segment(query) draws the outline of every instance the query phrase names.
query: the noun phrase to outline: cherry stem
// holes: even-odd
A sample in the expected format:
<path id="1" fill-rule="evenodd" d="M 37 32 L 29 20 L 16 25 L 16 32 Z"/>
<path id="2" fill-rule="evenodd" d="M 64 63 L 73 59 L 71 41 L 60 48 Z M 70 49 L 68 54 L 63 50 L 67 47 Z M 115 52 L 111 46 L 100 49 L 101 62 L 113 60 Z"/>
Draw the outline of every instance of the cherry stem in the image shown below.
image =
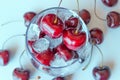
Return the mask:
<path id="1" fill-rule="evenodd" d="M 62 0 L 60 0 L 58 7 L 60 7 L 61 6 Z"/>
<path id="2" fill-rule="evenodd" d="M 19 63 L 22 70 L 23 68 L 23 66 L 21 62 L 21 59 L 25 51 L 25 49 L 24 49 L 21 54 L 19 58 Z"/>
<path id="3" fill-rule="evenodd" d="M 77 27 L 76 26 L 75 34 L 78 34 L 80 28 L 79 23 Z"/>
<path id="4" fill-rule="evenodd" d="M 23 20 L 12 20 L 14 21 L 9 21 L 2 24 L 0 25 L 3 26 L 8 25 L 8 24 L 16 22 L 22 22 L 23 24 Z"/>
<path id="5" fill-rule="evenodd" d="M 56 25 L 57 21 L 58 9 L 56 15 L 54 22 Z M 59 5 L 58 3 L 58 7 L 60 7 L 62 2 L 62 0 L 60 0 Z"/>
<path id="6" fill-rule="evenodd" d="M 18 35 L 14 35 L 10 37 L 7 39 L 6 40 L 3 44 L 2 47 L 3 50 L 4 48 L 6 43 L 11 39 L 15 37 L 24 36 L 26 35 L 24 34 L 20 34 Z"/>
<path id="7" fill-rule="evenodd" d="M 80 9 L 79 8 L 79 0 L 77 0 L 77 10 L 78 14 Z"/>
<path id="8" fill-rule="evenodd" d="M 77 13 L 79 13 L 79 0 L 77 0 Z M 78 25 L 75 31 L 75 34 L 77 34 L 80 28 L 80 26 Z"/>
<path id="9" fill-rule="evenodd" d="M 103 67 L 103 63 L 104 59 L 103 58 L 103 54 L 100 48 L 96 45 L 95 46 L 99 51 L 101 55 L 102 63 L 101 62 L 100 67 Z"/>
<path id="10" fill-rule="evenodd" d="M 97 2 L 96 4 L 96 0 L 95 0 L 94 9 L 95 16 L 99 19 L 103 21 L 105 21 L 107 20 L 102 18 L 97 15 L 96 6 Z"/>
<path id="11" fill-rule="evenodd" d="M 89 65 L 92 59 L 93 50 L 93 46 L 95 45 L 92 44 L 90 55 L 90 58 L 88 64 L 87 62 L 87 66 L 86 64 L 85 67 L 81 70 L 85 70 Z"/>

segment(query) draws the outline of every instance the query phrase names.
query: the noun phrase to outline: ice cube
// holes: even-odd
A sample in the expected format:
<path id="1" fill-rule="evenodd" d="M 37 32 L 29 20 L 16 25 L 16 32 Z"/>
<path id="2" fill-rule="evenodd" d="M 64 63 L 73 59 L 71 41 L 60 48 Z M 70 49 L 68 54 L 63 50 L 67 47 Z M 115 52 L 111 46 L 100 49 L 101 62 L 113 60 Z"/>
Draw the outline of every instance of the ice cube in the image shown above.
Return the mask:
<path id="1" fill-rule="evenodd" d="M 62 67 L 70 65 L 78 59 L 72 59 L 68 61 L 65 60 L 62 56 L 57 53 L 56 52 L 54 60 L 51 62 L 51 66 L 54 67 Z"/>
<path id="2" fill-rule="evenodd" d="M 63 59 L 60 55 L 59 56 L 56 52 L 54 60 L 51 62 L 51 66 L 53 67 L 57 67 L 66 66 L 67 64 L 65 60 L 64 61 L 64 57 Z"/>
<path id="3" fill-rule="evenodd" d="M 49 41 L 48 40 L 44 38 L 41 38 L 37 40 L 33 45 L 33 49 L 37 52 L 41 52 L 48 49 L 49 47 Z"/>
<path id="4" fill-rule="evenodd" d="M 37 40 L 39 38 L 40 30 L 38 26 L 39 25 L 33 24 L 31 24 L 31 26 L 29 30 L 28 31 L 29 35 L 28 36 L 28 40 Z"/>
<path id="5" fill-rule="evenodd" d="M 46 39 L 50 41 L 50 48 L 52 49 L 56 47 L 60 44 L 62 43 L 62 35 L 60 38 L 54 39 L 50 38 L 49 36 L 45 36 Z"/>
<path id="6" fill-rule="evenodd" d="M 58 17 L 61 18 L 63 22 L 68 19 L 71 15 L 72 14 L 67 11 L 64 11 L 64 13 L 63 15 L 63 11 L 59 10 L 61 11 L 58 10 Z"/>
<path id="7" fill-rule="evenodd" d="M 36 33 L 33 32 L 29 32 L 29 34 L 27 38 L 28 38 L 28 40 L 34 41 L 38 39 L 38 35 L 37 37 Z"/>
<path id="8" fill-rule="evenodd" d="M 41 30 L 39 28 L 37 24 L 33 24 L 32 30 L 37 34 L 38 37 L 39 35 Z"/>

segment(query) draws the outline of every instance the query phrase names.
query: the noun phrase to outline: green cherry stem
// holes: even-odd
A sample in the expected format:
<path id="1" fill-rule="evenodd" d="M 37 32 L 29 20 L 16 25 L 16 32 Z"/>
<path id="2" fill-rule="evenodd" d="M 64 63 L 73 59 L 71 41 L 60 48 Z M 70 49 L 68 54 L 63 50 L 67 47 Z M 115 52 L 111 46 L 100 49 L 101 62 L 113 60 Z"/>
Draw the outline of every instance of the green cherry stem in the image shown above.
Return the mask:
<path id="1" fill-rule="evenodd" d="M 93 49 L 94 45 L 92 44 L 90 55 L 89 62 L 88 62 L 86 66 L 85 64 L 85 67 L 81 70 L 85 70 L 89 65 L 92 59 Z"/>
<path id="2" fill-rule="evenodd" d="M 60 0 L 58 7 L 60 7 L 61 6 L 62 0 Z"/>
<path id="3" fill-rule="evenodd" d="M 76 33 L 77 35 L 80 28 L 79 23 L 75 31 L 75 35 Z M 79 13 L 79 0 L 77 0 L 77 13 Z"/>
<path id="4" fill-rule="evenodd" d="M 57 19 L 58 11 L 57 9 L 56 17 L 54 21 L 54 25 L 55 24 L 57 23 Z M 62 2 L 62 0 L 60 0 L 59 5 L 58 3 L 58 7 L 60 7 Z"/>
<path id="5" fill-rule="evenodd" d="M 79 0 L 77 0 L 77 10 L 78 14 L 80 9 L 79 8 Z"/>
<path id="6" fill-rule="evenodd" d="M 104 59 L 103 58 L 103 54 L 100 48 L 96 45 L 95 46 L 99 51 L 101 55 L 101 57 L 102 61 L 101 59 L 102 63 L 101 62 L 100 67 L 103 67 L 103 63 Z"/>
<path id="7" fill-rule="evenodd" d="M 105 21 L 107 20 L 100 17 L 97 15 L 96 6 L 97 2 L 96 4 L 96 0 L 95 1 L 94 6 L 94 10 L 95 16 L 99 19 L 103 21 Z"/>
<path id="8" fill-rule="evenodd" d="M 22 57 L 25 52 L 25 49 L 24 49 L 19 57 L 19 62 L 21 69 L 24 69 L 21 61 Z"/>
<path id="9" fill-rule="evenodd" d="M 25 38 L 25 34 L 17 34 L 19 35 L 14 35 L 10 37 L 7 39 L 6 38 L 6 42 L 5 40 L 2 46 L 2 50 L 3 49 L 5 48 L 5 44 L 11 39 L 17 37 L 24 36 Z"/>

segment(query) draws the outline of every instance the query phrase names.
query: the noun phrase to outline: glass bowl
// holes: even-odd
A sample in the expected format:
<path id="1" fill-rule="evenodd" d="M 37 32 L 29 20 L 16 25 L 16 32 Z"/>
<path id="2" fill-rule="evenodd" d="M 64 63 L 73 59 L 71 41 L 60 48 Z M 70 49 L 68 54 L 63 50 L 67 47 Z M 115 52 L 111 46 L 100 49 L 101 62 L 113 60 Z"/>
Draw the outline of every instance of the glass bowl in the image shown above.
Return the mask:
<path id="1" fill-rule="evenodd" d="M 86 25 L 76 12 L 73 11 L 65 8 L 59 7 L 52 7 L 54 8 L 50 8 L 42 11 L 35 16 L 30 23 L 27 29 L 26 34 L 26 46 L 27 52 L 33 65 L 35 66 L 35 68 L 48 74 L 54 76 L 64 76 L 69 75 L 73 73 L 79 69 L 88 62 L 88 61 L 90 57 L 90 49 L 91 51 L 90 45 L 88 39 L 89 41 L 89 33 Z M 42 50 L 40 51 L 47 49 L 48 47 L 48 46 L 52 49 L 53 49 L 62 43 L 62 36 L 58 37 L 60 38 L 53 39 L 50 37 L 48 35 L 43 38 L 40 38 L 41 28 L 40 29 L 41 23 L 42 19 L 43 21 L 44 16 L 48 15 L 46 14 L 56 14 L 64 23 L 66 19 L 67 21 L 71 16 L 73 17 L 77 17 L 78 19 L 78 25 L 81 25 L 81 31 L 86 33 L 86 40 L 84 46 L 83 46 L 79 49 L 75 51 L 74 57 L 70 60 L 69 61 L 65 61 L 64 59 L 57 55 L 55 55 L 55 60 L 51 62 L 49 66 L 42 63 L 37 59 L 36 60 L 36 55 L 39 55 L 37 54 L 36 54 L 35 50 L 37 51 Z M 33 46 L 34 44 L 34 48 L 31 48 L 31 46 Z M 65 23 L 63 26 L 65 27 Z"/>

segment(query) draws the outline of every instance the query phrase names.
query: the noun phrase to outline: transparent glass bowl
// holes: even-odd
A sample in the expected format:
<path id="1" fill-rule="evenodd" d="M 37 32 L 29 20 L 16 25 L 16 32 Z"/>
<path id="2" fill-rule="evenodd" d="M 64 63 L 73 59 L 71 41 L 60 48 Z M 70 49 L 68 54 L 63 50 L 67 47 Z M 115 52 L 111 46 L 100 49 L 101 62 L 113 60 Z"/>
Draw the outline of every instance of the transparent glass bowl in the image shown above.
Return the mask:
<path id="1" fill-rule="evenodd" d="M 30 59 L 32 63 L 35 67 L 36 68 L 41 71 L 46 72 L 46 73 L 51 75 L 54 76 L 65 76 L 73 73 L 87 63 L 90 57 L 90 49 L 91 51 L 90 45 L 88 39 L 89 41 L 89 33 L 87 27 L 83 21 L 76 12 L 73 11 L 65 8 L 59 7 L 52 7 L 54 8 L 50 8 L 42 11 L 35 16 L 30 23 L 30 24 L 27 29 L 26 34 L 26 42 L 27 52 L 29 55 Z M 40 29 L 38 26 L 38 23 L 41 17 L 45 16 L 47 14 L 49 13 L 53 14 L 57 14 L 57 15 L 63 22 L 69 18 L 71 16 L 77 17 L 79 20 L 79 24 L 82 25 L 82 30 L 80 30 L 86 33 L 86 41 L 84 46 L 77 51 L 77 52 L 79 56 L 78 58 L 70 62 L 68 63 L 70 64 L 65 65 L 57 66 L 58 67 L 52 66 L 47 66 L 39 62 L 35 57 L 31 50 L 30 46 L 28 45 L 28 41 L 31 40 L 35 40 L 39 39 Z"/>

